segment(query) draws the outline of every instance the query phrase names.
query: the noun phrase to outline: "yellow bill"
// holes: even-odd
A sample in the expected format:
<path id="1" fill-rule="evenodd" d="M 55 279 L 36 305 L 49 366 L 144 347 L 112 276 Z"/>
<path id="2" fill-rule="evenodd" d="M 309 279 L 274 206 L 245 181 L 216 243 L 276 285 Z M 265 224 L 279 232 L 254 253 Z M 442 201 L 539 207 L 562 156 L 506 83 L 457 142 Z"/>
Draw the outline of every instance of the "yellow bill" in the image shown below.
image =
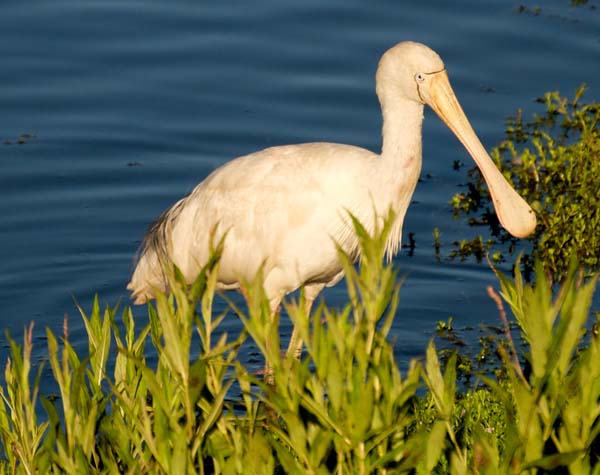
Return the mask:
<path id="1" fill-rule="evenodd" d="M 536 224 L 536 218 L 532 209 L 507 181 L 495 165 L 478 138 L 463 111 L 450 85 L 446 70 L 435 73 L 428 74 L 424 87 L 419 89 L 422 97 L 454 133 L 468 151 L 478 166 L 486 182 L 499 220 L 503 227 L 512 235 L 518 238 L 528 237 L 534 231 Z"/>

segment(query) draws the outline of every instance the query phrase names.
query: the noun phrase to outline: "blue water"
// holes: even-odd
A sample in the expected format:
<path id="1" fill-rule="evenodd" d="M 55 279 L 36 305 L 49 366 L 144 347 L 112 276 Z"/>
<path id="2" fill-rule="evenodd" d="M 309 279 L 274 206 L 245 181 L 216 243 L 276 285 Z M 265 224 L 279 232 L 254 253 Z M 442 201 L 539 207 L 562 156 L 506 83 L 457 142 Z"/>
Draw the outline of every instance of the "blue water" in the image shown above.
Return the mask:
<path id="1" fill-rule="evenodd" d="M 378 151 L 380 144 L 380 112 L 374 92 L 374 74 L 380 55 L 393 44 L 408 39 L 424 42 L 439 52 L 445 61 L 453 86 L 481 140 L 490 147 L 502 140 L 505 118 L 523 106 L 527 115 L 540 110 L 533 100 L 549 89 L 571 94 L 582 81 L 589 85 L 588 99 L 600 97 L 600 10 L 595 2 L 575 9 L 568 0 L 524 3 L 530 10 L 519 14 L 519 3 L 496 1 L 309 0 L 302 2 L 268 0 L 234 1 L 33 0 L 29 2 L 6 0 L 0 16 L 0 143 L 0 208 L 0 324 L 18 335 L 26 323 L 35 320 L 37 337 L 48 327 L 60 334 L 64 315 L 68 315 L 71 338 L 77 348 L 85 347 L 84 333 L 73 299 L 88 309 L 96 292 L 104 303 L 129 302 L 124 287 L 130 274 L 133 255 L 146 228 L 155 217 L 218 166 L 234 157 L 273 145 L 311 141 L 350 143 Z M 496 281 L 486 264 L 435 262 L 431 235 L 434 225 L 442 229 L 443 252 L 449 252 L 453 241 L 473 234 L 462 221 L 453 221 L 447 202 L 465 179 L 450 166 L 457 158 L 470 165 L 470 157 L 432 111 L 426 111 L 423 176 L 405 221 L 404 236 L 413 231 L 418 245 L 412 258 L 404 250 L 394 261 L 407 276 L 393 333 L 401 361 L 422 353 L 437 321 L 453 316 L 457 326 L 498 323 L 495 306 L 486 295 L 485 286 Z M 323 294 L 329 305 L 344 304 L 344 283 Z M 232 316 L 225 325 L 229 331 L 239 331 L 240 323 Z M 144 308 L 135 308 L 136 317 L 142 324 L 146 318 Z M 44 342 L 37 343 L 36 355 L 44 355 Z M 530 11 L 537 4 L 542 8 L 537 16 Z M 245 356 L 254 362 L 251 349 Z"/>

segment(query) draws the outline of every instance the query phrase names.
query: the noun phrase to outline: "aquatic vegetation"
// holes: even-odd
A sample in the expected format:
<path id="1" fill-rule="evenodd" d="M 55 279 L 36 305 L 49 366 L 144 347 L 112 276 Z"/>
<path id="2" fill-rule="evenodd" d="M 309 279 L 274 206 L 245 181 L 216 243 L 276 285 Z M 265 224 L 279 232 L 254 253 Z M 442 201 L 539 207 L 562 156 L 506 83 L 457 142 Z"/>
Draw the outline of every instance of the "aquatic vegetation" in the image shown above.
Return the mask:
<path id="1" fill-rule="evenodd" d="M 6 138 L 2 140 L 2 144 L 5 145 L 10 145 L 15 144 L 22 145 L 27 143 L 37 138 L 35 134 L 31 132 L 23 132 L 25 133 L 21 133 L 17 139 L 12 139 Z"/>
<path id="2" fill-rule="evenodd" d="M 40 368 L 32 375 L 32 328 L 26 328 L 22 345 L 13 341 L 0 392 L 0 473 L 202 473 L 245 474 L 367 473 L 538 474 L 560 468 L 562 474 L 600 473 L 600 340 L 596 332 L 584 332 L 596 321 L 589 311 L 596 278 L 582 285 L 573 266 L 567 271 L 562 287 L 553 296 L 552 287 L 540 265 L 535 286 L 525 283 L 517 269 L 514 279 L 499 275 L 502 296 L 513 313 L 525 345 L 515 347 L 510 338 L 496 347 L 501 371 L 482 374 L 472 371 L 473 385 L 459 382 L 462 360 L 455 351 L 441 357 L 432 339 L 422 359 L 412 361 L 405 371 L 399 370 L 388 335 L 399 299 L 401 279 L 383 258 L 388 225 L 373 238 L 356 222 L 363 252 L 359 269 L 341 252 L 347 276 L 348 304 L 339 311 L 320 304 L 309 321 L 302 300 L 285 304 L 307 347 L 300 361 L 279 351 L 279 322 L 271 319 L 265 294 L 256 282 L 246 285 L 250 303 L 247 310 L 231 307 L 245 323 L 246 332 L 233 338 L 218 328 L 225 315 L 213 314 L 219 248 L 191 287 L 175 271 L 170 296 L 158 294 L 156 303 L 148 306 L 148 322 L 140 328 L 128 307 L 118 319 L 116 307 L 100 308 L 97 298 L 89 314 L 80 309 L 89 340 L 88 351 L 79 355 L 70 343 L 67 324 L 61 338 L 47 330 L 48 358 L 59 395 L 40 395 Z M 251 337 L 274 369 L 274 385 L 268 385 L 245 368 L 237 353 L 246 338 Z M 453 321 L 439 324 L 438 333 L 453 334 Z M 499 297 L 495 294 L 501 313 L 505 312 Z"/>
<path id="3" fill-rule="evenodd" d="M 522 110 L 508 120 L 505 141 L 492 150 L 491 156 L 506 177 L 532 206 L 538 217 L 538 224 L 534 234 L 527 238 L 531 246 L 525 248 L 522 262 L 527 273 L 531 273 L 535 259 L 542 262 L 548 274 L 558 281 L 565 278 L 572 258 L 578 260 L 586 271 L 596 271 L 600 269 L 600 151 L 600 102 L 582 103 L 585 86 L 580 86 L 571 100 L 563 97 L 557 92 L 548 93 L 537 101 L 545 105 L 544 113 L 533 117 L 532 122 L 524 122 Z M 490 252 L 496 262 L 520 250 L 517 240 L 500 227 L 479 171 L 474 168 L 468 172 L 467 190 L 454 196 L 451 201 L 455 216 L 468 216 L 471 225 L 488 226 L 491 237 L 479 236 L 456 243 L 451 256 L 463 258 L 474 256 L 478 259 Z"/>

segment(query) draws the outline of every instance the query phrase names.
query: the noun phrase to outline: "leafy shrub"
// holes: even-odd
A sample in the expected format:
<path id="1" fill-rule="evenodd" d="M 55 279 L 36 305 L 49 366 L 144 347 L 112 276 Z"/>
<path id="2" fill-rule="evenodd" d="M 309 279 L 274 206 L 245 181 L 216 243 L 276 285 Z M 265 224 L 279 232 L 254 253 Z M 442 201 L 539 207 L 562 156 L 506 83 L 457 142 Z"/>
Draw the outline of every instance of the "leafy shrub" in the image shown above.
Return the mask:
<path id="1" fill-rule="evenodd" d="M 514 280 L 499 276 L 503 296 L 510 306 L 529 349 L 525 355 L 512 345 L 503 352 L 501 377 L 480 376 L 485 385 L 471 389 L 457 385 L 457 354 L 450 355 L 443 366 L 432 340 L 422 360 L 413 360 L 404 374 L 398 369 L 388 337 L 401 290 L 396 271 L 383 260 L 387 226 L 373 237 L 355 222 L 363 253 L 359 271 L 343 253 L 350 302 L 339 312 L 320 304 L 309 320 L 302 301 L 286 303 L 287 310 L 307 345 L 302 360 L 280 354 L 278 320 L 271 317 L 268 302 L 258 282 L 247 283 L 248 311 L 236 309 L 247 331 L 235 339 L 216 331 L 224 315 L 213 316 L 219 250 L 189 288 L 175 271 L 170 296 L 158 295 L 156 304 L 148 306 L 149 322 L 139 330 L 129 307 L 122 312 L 122 324 L 117 324 L 116 308 L 101 310 L 96 299 L 89 316 L 81 310 L 89 341 L 88 353 L 79 356 L 69 342 L 67 326 L 61 339 L 47 330 L 49 361 L 60 396 L 41 398 L 44 414 L 38 404 L 41 368 L 33 379 L 31 373 L 32 330 L 26 329 L 22 346 L 11 340 L 11 355 L 5 368 L 5 384 L 0 390 L 0 473 L 115 473 L 320 474 L 336 473 L 383 474 L 471 473 L 476 474 L 548 473 L 557 468 L 568 474 L 599 473 L 600 395 L 600 339 L 596 333 L 585 334 L 595 279 L 579 286 L 573 267 L 555 297 L 543 270 L 539 269 L 536 286 L 526 285 L 517 270 Z M 238 348 L 250 334 L 273 369 L 274 384 L 270 385 L 248 371 L 238 359 Z M 526 359 L 530 370 L 522 370 L 519 361 Z"/>

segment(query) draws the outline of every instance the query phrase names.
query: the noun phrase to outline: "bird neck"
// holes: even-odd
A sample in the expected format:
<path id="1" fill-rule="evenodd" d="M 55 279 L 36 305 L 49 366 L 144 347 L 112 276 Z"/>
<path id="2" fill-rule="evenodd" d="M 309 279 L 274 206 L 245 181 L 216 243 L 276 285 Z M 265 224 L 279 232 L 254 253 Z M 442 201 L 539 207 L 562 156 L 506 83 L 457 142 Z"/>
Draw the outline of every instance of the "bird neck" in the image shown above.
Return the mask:
<path id="1" fill-rule="evenodd" d="M 403 220 L 420 175 L 422 159 L 422 148 L 421 141 L 422 135 L 423 105 L 401 97 L 379 94 L 383 118 L 381 163 L 378 169 L 379 177 L 377 181 L 379 189 L 374 193 L 383 205 L 381 212 L 385 213 L 390 209 L 394 211 L 395 217 L 386 246 L 386 255 L 390 258 L 397 253 L 400 245 Z"/>
<path id="2" fill-rule="evenodd" d="M 414 101 L 396 97 L 389 98 L 385 97 L 381 101 L 383 119 L 382 140 L 382 151 L 381 156 L 389 172 L 400 173 L 403 169 L 416 167 L 420 171 L 422 152 L 422 126 L 424 105 Z"/>

